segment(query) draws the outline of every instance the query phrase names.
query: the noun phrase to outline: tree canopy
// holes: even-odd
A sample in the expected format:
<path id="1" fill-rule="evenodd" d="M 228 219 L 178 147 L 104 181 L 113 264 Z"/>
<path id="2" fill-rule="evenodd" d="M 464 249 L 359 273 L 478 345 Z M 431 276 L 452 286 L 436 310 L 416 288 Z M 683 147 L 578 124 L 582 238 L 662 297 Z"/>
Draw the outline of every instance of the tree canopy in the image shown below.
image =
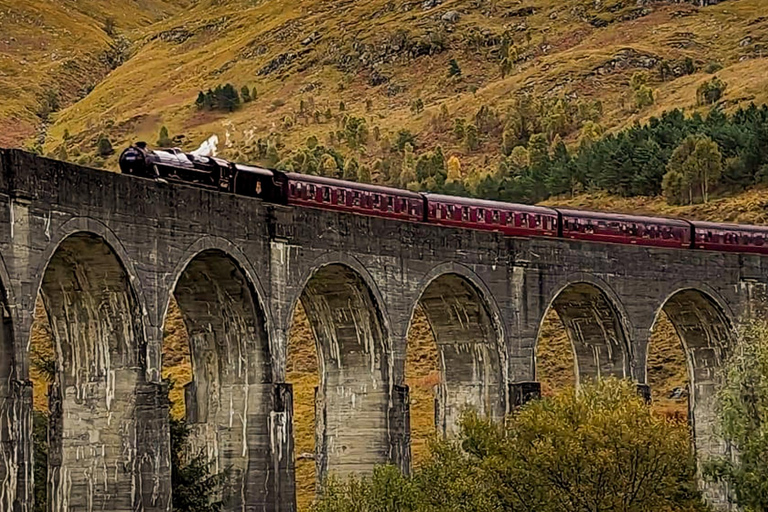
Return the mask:
<path id="1" fill-rule="evenodd" d="M 530 403 L 511 415 L 505 424 L 497 424 L 469 413 L 463 417 L 460 436 L 454 440 L 435 440 L 432 444 L 430 458 L 410 476 L 403 476 L 394 468 L 378 468 L 372 476 L 346 481 L 330 480 L 315 512 L 422 512 L 462 512 L 495 510 L 553 512 L 639 512 L 706 510 L 696 489 L 695 467 L 687 426 L 656 414 L 640 399 L 632 383 L 608 380 L 584 385 L 579 392 L 572 391 Z"/>

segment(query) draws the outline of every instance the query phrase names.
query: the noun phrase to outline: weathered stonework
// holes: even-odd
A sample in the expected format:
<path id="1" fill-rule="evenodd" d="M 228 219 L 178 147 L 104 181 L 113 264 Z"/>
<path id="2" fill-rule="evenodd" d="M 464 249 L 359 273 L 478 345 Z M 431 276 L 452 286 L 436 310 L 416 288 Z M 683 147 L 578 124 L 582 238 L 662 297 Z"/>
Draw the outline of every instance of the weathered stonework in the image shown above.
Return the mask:
<path id="1" fill-rule="evenodd" d="M 467 405 L 497 418 L 537 393 L 535 347 L 540 324 L 549 308 L 555 308 L 565 323 L 575 350 L 579 379 L 616 374 L 645 385 L 647 345 L 652 326 L 663 309 L 676 327 L 688 355 L 693 391 L 691 410 L 697 446 L 703 454 L 722 449 L 712 430 L 712 390 L 735 323 L 745 315 L 761 314 L 768 272 L 768 257 L 589 243 L 562 240 L 506 238 L 496 234 L 268 204 L 254 199 L 87 169 L 15 151 L 0 151 L 0 276 L 3 322 L 0 332 L 0 510 L 32 510 L 31 388 L 28 384 L 30 333 L 37 294 L 42 295 L 54 334 L 59 369 L 52 390 L 54 413 L 49 479 L 54 510 L 164 511 L 170 508 L 168 404 L 161 377 L 162 329 L 170 298 L 175 296 L 190 334 L 194 381 L 186 390 L 186 407 L 198 441 L 221 467 L 233 467 L 239 492 L 229 510 L 288 511 L 295 510 L 291 386 L 285 381 L 287 336 L 295 306 L 302 301 L 317 341 L 321 373 L 317 396 L 316 458 L 319 475 L 370 471 L 374 464 L 390 462 L 409 469 L 408 389 L 404 384 L 405 342 L 415 308 L 423 308 L 437 341 L 442 372 L 437 411 L 438 428 L 453 433 L 460 410 Z"/>

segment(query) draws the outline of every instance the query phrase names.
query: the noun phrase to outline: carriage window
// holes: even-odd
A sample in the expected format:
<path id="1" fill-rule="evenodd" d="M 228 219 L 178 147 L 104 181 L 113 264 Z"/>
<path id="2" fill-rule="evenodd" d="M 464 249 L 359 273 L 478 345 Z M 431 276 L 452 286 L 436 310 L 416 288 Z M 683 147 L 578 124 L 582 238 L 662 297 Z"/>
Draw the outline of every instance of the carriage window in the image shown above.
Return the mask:
<path id="1" fill-rule="evenodd" d="M 481 223 L 485 222 L 485 213 L 484 209 L 480 208 L 478 209 L 477 210 L 477 221 Z"/>
<path id="2" fill-rule="evenodd" d="M 394 207 L 394 198 L 390 197 L 388 197 L 387 200 L 387 208 L 389 212 L 393 211 Z"/>
<path id="3" fill-rule="evenodd" d="M 464 221 L 468 221 L 469 219 L 469 207 L 466 207 L 466 206 L 462 208 L 462 218 Z"/>
<path id="4" fill-rule="evenodd" d="M 309 191 L 310 195 L 314 196 L 315 192 L 315 186 L 313 185 L 309 185 Z"/>
<path id="5" fill-rule="evenodd" d="M 492 218 L 494 223 L 499 223 L 500 218 L 500 214 L 498 210 L 495 210 L 494 209 Z"/>
<path id="6" fill-rule="evenodd" d="M 378 194 L 374 194 L 373 197 L 373 205 L 378 208 L 380 205 L 380 197 Z"/>
<path id="7" fill-rule="evenodd" d="M 323 187 L 322 190 L 322 201 L 325 202 L 329 202 L 330 200 L 330 188 L 328 187 Z"/>
<path id="8" fill-rule="evenodd" d="M 353 206 L 359 206 L 360 204 L 360 196 L 359 192 L 354 192 L 353 195 Z"/>

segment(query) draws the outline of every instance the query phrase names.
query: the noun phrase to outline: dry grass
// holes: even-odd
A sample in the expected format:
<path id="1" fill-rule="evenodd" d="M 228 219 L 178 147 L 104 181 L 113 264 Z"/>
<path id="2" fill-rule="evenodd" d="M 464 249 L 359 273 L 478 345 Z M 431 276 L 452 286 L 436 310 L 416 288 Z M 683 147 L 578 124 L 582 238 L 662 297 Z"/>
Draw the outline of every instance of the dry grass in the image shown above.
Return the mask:
<path id="1" fill-rule="evenodd" d="M 55 151 L 61 144 L 65 128 L 73 135 L 67 149 L 92 153 L 97 134 L 107 132 L 118 148 L 138 138 L 154 141 L 161 125 L 167 125 L 172 134 L 185 134 L 190 148 L 213 132 L 228 142 L 224 152 L 232 154 L 255 138 L 278 132 L 288 148 L 301 146 L 310 134 L 325 140 L 336 123 L 297 122 L 291 129 L 282 127 L 285 115 L 297 117 L 300 101 L 313 99 L 319 111 L 330 107 L 336 115 L 340 99 L 346 103 L 348 113 L 365 117 L 387 135 L 405 127 L 419 134 L 419 145 L 425 149 L 441 143 L 447 153 L 460 155 L 465 170 L 494 167 L 500 141 L 485 141 L 478 151 L 469 153 L 447 133 L 432 130 L 429 120 L 445 104 L 452 117 L 471 117 L 484 103 L 504 113 L 523 90 L 540 96 L 565 95 L 602 100 L 605 113 L 600 123 L 615 130 L 677 106 L 695 110 L 695 89 L 712 75 L 702 72 L 662 83 L 653 71 L 649 82 L 656 90 L 657 104 L 638 112 L 628 112 L 621 105 L 629 90 L 629 78 L 641 68 L 621 65 L 604 73 L 594 72 L 627 49 L 658 59 L 677 61 L 689 56 L 702 68 L 714 61 L 724 66 L 717 74 L 730 83 L 724 100 L 727 109 L 751 101 L 768 101 L 768 76 L 762 72 L 768 59 L 762 54 L 768 21 L 760 17 L 762 0 L 735 0 L 700 9 L 684 4 L 653 3 L 649 15 L 630 21 L 615 20 L 605 28 L 596 28 L 586 21 L 592 15 L 615 18 L 627 10 L 614 14 L 581 0 L 499 0 L 479 8 L 470 0 L 447 0 L 437 9 L 389 7 L 388 0 L 357 1 L 299 0 L 292 2 L 230 0 L 226 2 L 203 2 L 147 27 L 142 18 L 131 31 L 137 41 L 134 57 L 101 81 L 88 96 L 57 116 L 47 135 L 46 150 Z M 411 59 L 395 51 L 375 66 L 357 63 L 351 40 L 380 49 L 400 30 L 411 38 L 443 38 L 447 48 L 437 55 Z M 226 82 L 258 88 L 260 98 L 233 114 L 198 112 L 193 105 L 198 91 Z M 473 43 L 481 32 L 499 37 L 508 30 L 517 47 L 528 57 L 503 79 L 492 47 Z M 367 81 L 373 66 L 404 92 L 390 95 L 386 84 L 372 88 Z M 295 59 L 270 75 L 258 74 L 275 56 L 294 53 Z M 184 30 L 188 36 L 182 43 L 153 38 L 172 29 Z M 437 19 L 449 9 L 463 13 L 457 25 L 446 27 Z M 450 58 L 457 58 L 464 72 L 460 81 L 446 77 Z M 414 98 L 423 98 L 427 109 L 416 116 L 408 109 Z M 374 143 L 356 157 L 367 162 L 380 154 Z M 522 7 L 533 7 L 536 13 L 526 18 L 505 16 Z M 171 11 L 177 6 L 157 0 L 157 12 Z M 366 113 L 365 100 L 373 100 L 373 110 Z M 274 100 L 284 100 L 285 106 L 272 108 Z M 116 155 L 104 164 L 116 168 Z"/>

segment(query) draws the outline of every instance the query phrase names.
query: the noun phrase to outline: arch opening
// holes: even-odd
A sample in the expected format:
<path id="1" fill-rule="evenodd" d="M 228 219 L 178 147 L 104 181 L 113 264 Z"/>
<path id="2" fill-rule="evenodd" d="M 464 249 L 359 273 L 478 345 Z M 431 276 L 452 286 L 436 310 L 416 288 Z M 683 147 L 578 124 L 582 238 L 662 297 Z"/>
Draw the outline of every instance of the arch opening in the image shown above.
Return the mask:
<path id="1" fill-rule="evenodd" d="M 302 389 L 313 381 L 307 370 L 312 368 L 311 351 L 307 346 L 308 333 L 299 334 L 296 321 L 304 314 L 314 340 L 319 378 L 314 393 L 314 456 L 316 483 L 321 481 L 330 473 L 341 477 L 370 471 L 375 465 L 390 462 L 392 441 L 390 437 L 390 372 L 387 354 L 388 336 L 382 313 L 370 287 L 358 272 L 343 264 L 329 264 L 316 269 L 307 282 L 294 309 L 294 327 L 288 353 L 289 380 L 302 379 L 303 385 L 295 392 L 296 418 L 300 415 L 300 408 L 308 399 Z M 312 486 L 300 481 L 296 484 L 300 492 L 299 501 L 304 503 L 309 498 L 300 494 Z M 300 478 L 309 471 L 299 464 L 296 472 Z M 302 426 L 296 425 L 297 436 L 302 436 Z"/>
<path id="2" fill-rule="evenodd" d="M 411 458 L 414 465 L 418 464 L 428 456 L 428 442 L 437 430 L 440 419 L 436 417 L 436 412 L 440 409 L 437 399 L 442 378 L 440 368 L 440 361 L 437 342 L 423 308 L 417 304 L 410 323 L 406 339 L 405 382 L 409 389 L 410 437 Z"/>
<path id="3" fill-rule="evenodd" d="M 220 250 L 207 250 L 195 256 L 181 273 L 175 286 L 166 317 L 163 357 L 163 375 L 178 379 L 172 412 L 184 415 L 194 450 L 204 450 L 213 465 L 212 472 L 228 471 L 230 480 L 223 496 L 228 511 L 265 507 L 272 498 L 270 491 L 271 446 L 270 441 L 270 413 L 273 408 L 272 368 L 265 316 L 247 276 L 234 259 Z"/>
<path id="4" fill-rule="evenodd" d="M 550 308 L 545 315 L 541 323 L 536 342 L 536 365 L 535 369 L 536 379 L 540 384 L 542 396 L 552 396 L 576 386 L 576 364 L 573 346 L 565 326 L 554 308 Z"/>
<path id="5" fill-rule="evenodd" d="M 557 294 L 545 314 L 539 331 L 541 335 L 546 319 L 552 324 L 551 310 L 555 311 L 557 316 L 564 326 L 572 348 L 575 365 L 575 375 L 576 385 L 585 380 L 611 376 L 619 378 L 629 378 L 629 350 L 620 315 L 613 302 L 606 293 L 594 284 L 581 282 L 568 285 Z"/>
<path id="6" fill-rule="evenodd" d="M 92 509 L 133 511 L 141 497 L 135 491 L 139 479 L 137 450 L 125 448 L 136 446 L 136 391 L 144 382 L 145 370 L 142 316 L 127 272 L 114 251 L 101 237 L 87 233 L 77 233 L 62 241 L 47 263 L 39 292 L 44 310 L 36 315 L 40 329 L 32 334 L 45 337 L 45 320 L 47 316 L 53 347 L 48 346 L 49 370 L 48 408 L 49 412 L 48 439 L 47 501 L 51 510 Z"/>
<path id="7" fill-rule="evenodd" d="M 423 291 L 412 319 L 411 326 L 415 326 L 418 318 L 416 311 L 420 310 L 426 319 L 436 345 L 438 377 L 435 389 L 434 410 L 435 426 L 439 432 L 450 435 L 457 433 L 460 418 L 465 409 L 470 408 L 481 414 L 491 418 L 502 418 L 505 412 L 506 394 L 504 388 L 502 337 L 499 321 L 491 312 L 486 298 L 470 280 L 458 274 L 449 273 L 442 275 L 431 281 Z"/>
<path id="8" fill-rule="evenodd" d="M 682 344 L 685 355 L 689 383 L 688 416 L 694 444 L 699 462 L 709 455 L 721 455 L 725 453 L 726 446 L 716 433 L 717 416 L 716 411 L 716 394 L 719 383 L 720 369 L 725 361 L 733 335 L 732 324 L 722 309 L 712 297 L 702 291 L 691 289 L 687 289 L 676 292 L 668 298 L 657 315 L 656 324 L 660 322 L 663 314 L 667 317 Z M 719 501 L 717 489 L 706 489 L 710 498 Z"/>

